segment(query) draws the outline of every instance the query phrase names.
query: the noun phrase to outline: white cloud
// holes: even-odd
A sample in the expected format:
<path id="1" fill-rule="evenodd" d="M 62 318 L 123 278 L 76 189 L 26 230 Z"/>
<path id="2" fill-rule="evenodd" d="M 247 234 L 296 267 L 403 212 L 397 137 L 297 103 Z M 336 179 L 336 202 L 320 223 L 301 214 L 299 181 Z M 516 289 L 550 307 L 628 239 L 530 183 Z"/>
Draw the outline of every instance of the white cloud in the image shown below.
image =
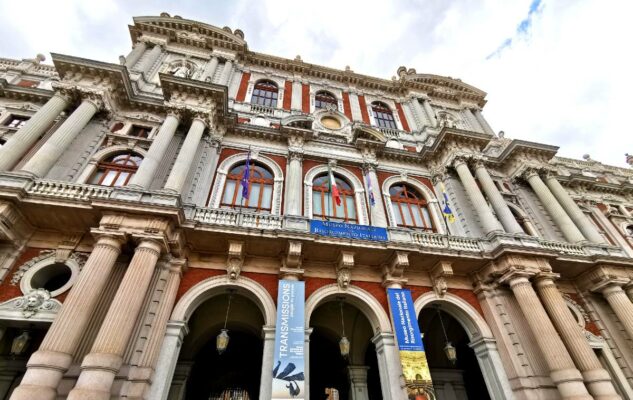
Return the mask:
<path id="1" fill-rule="evenodd" d="M 633 91 L 633 62 L 628 41 L 633 37 L 633 25 L 629 24 L 633 3 L 592 0 L 543 1 L 538 12 L 532 14 L 530 29 L 524 34 L 517 33 L 518 25 L 527 18 L 533 0 L 456 0 L 338 1 L 302 2 L 287 0 L 274 0 L 202 3 L 190 0 L 181 1 L 175 5 L 164 0 L 127 2 L 111 0 L 98 2 L 21 0 L 0 2 L 0 34 L 7 39 L 0 42 L 0 56 L 20 58 L 31 57 L 38 52 L 52 51 L 113 62 L 130 48 L 127 26 L 134 15 L 157 15 L 161 10 L 221 26 L 227 25 L 244 30 L 250 50 L 292 58 L 300 54 L 304 61 L 339 68 L 349 65 L 357 72 L 390 79 L 400 64 L 424 72 L 457 77 L 488 92 L 488 103 L 484 112 L 495 130 L 503 129 L 507 136 L 561 146 L 559 154 L 577 158 L 588 152 L 596 160 L 625 167 L 624 152 L 633 152 L 633 135 L 626 119 L 630 108 L 627 96 Z M 501 47 L 508 38 L 513 41 L 494 57 L 486 58 Z"/>

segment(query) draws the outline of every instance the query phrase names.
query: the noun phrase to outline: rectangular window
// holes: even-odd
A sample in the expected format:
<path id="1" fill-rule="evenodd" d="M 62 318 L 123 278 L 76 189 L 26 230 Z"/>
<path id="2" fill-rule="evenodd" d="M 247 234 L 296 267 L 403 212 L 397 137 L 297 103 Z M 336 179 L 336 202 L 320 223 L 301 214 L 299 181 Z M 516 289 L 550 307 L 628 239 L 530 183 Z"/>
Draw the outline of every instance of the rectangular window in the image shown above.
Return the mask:
<path id="1" fill-rule="evenodd" d="M 141 138 L 148 138 L 151 128 L 143 126 L 135 125 L 133 125 L 128 133 L 129 137 L 130 136 Z"/>
<path id="2" fill-rule="evenodd" d="M 19 129 L 23 127 L 29 119 L 29 117 L 23 116 L 11 115 L 5 124 L 5 126 L 10 128 Z"/>

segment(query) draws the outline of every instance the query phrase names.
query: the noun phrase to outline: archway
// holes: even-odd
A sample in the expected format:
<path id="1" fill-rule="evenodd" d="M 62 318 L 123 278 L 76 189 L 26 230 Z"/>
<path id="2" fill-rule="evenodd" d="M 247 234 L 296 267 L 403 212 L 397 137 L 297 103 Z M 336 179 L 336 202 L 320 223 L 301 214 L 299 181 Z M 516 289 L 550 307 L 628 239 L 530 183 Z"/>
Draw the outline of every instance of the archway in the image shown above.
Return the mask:
<path id="1" fill-rule="evenodd" d="M 162 378 L 155 380 L 150 393 L 151 398 L 170 399 L 231 399 L 250 400 L 270 397 L 274 336 L 275 306 L 271 296 L 260 284 L 243 276 L 234 281 L 223 275 L 207 279 L 197 284 L 186 292 L 175 306 L 163 343 L 155 376 Z M 226 351 L 220 355 L 216 348 L 216 339 L 224 325 L 230 295 L 231 304 L 227 320 L 227 327 L 230 338 Z"/>
<path id="2" fill-rule="evenodd" d="M 424 342 L 427 358 L 433 356 L 433 360 L 429 359 L 429 365 L 434 383 L 438 392 L 438 400 L 445 398 L 477 399 L 481 398 L 502 399 L 514 398 L 513 394 L 497 349 L 496 342 L 490 329 L 483 318 L 475 308 L 467 302 L 454 294 L 447 293 L 441 299 L 433 292 L 428 292 L 416 299 L 414 304 L 421 330 L 424 335 Z M 446 329 L 448 338 L 456 348 L 458 362 L 451 368 L 442 368 L 450 364 L 444 352 L 445 342 L 444 335 L 439 321 L 438 308 Z M 465 382 L 461 397 L 455 393 L 454 381 L 457 375 L 461 376 L 463 382 L 468 381 L 470 393 L 466 392 Z M 442 393 L 441 386 L 447 382 L 451 383 L 453 397 L 446 396 Z M 467 378 L 460 371 L 464 368 L 470 368 Z M 483 380 L 483 386 L 476 373 L 471 370 L 477 370 Z M 441 373 L 447 369 L 446 375 Z"/>
<path id="3" fill-rule="evenodd" d="M 382 393 L 375 346 L 371 340 L 374 335 L 369 321 L 361 311 L 353 305 L 345 302 L 343 297 L 339 299 L 333 299 L 320 304 L 313 312 L 309 323 L 313 329 L 310 339 L 310 400 L 377 400 L 382 399 Z M 348 357 L 342 357 L 339 343 L 344 333 L 350 344 Z"/>

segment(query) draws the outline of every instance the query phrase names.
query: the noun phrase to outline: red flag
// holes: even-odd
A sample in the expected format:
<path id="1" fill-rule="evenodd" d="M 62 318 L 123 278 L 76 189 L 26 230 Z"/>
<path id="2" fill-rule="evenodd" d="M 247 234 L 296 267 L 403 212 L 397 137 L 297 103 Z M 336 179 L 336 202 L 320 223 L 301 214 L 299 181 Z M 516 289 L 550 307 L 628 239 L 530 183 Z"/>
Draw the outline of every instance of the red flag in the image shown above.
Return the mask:
<path id="1" fill-rule="evenodd" d="M 341 206 L 341 200 L 340 193 L 336 184 L 336 182 L 333 174 L 332 171 L 328 165 L 330 184 L 330 190 L 333 198 L 337 206 Z"/>

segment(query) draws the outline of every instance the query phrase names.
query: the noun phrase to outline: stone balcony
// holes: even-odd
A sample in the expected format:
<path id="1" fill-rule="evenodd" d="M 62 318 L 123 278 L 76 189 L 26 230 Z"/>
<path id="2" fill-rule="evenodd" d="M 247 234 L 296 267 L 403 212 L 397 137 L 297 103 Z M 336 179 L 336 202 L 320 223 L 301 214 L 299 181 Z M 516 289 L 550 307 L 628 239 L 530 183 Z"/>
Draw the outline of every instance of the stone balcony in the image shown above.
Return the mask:
<path id="1" fill-rule="evenodd" d="M 226 232 L 244 235 L 284 236 L 284 237 L 336 243 L 353 241 L 354 245 L 373 247 L 402 248 L 428 253 L 458 254 L 467 257 L 488 257 L 506 248 L 527 252 L 539 252 L 553 256 L 575 259 L 594 256 L 628 258 L 627 253 L 620 247 L 587 243 L 577 244 L 548 240 L 526 235 L 498 234 L 481 238 L 463 237 L 419 231 L 403 228 L 387 228 L 388 241 L 382 242 L 325 237 L 310 233 L 310 219 L 300 216 L 285 216 L 253 212 L 249 210 L 215 209 L 182 203 L 179 195 L 162 191 L 149 192 L 130 188 L 115 188 L 43 179 L 37 179 L 22 173 L 6 172 L 0 174 L 0 199 L 23 201 L 32 204 L 41 204 L 48 208 L 57 205 L 69 208 L 75 206 L 79 209 L 102 208 L 104 204 L 123 210 L 130 206 L 136 212 L 157 213 L 175 215 L 182 225 L 193 230 Z"/>

